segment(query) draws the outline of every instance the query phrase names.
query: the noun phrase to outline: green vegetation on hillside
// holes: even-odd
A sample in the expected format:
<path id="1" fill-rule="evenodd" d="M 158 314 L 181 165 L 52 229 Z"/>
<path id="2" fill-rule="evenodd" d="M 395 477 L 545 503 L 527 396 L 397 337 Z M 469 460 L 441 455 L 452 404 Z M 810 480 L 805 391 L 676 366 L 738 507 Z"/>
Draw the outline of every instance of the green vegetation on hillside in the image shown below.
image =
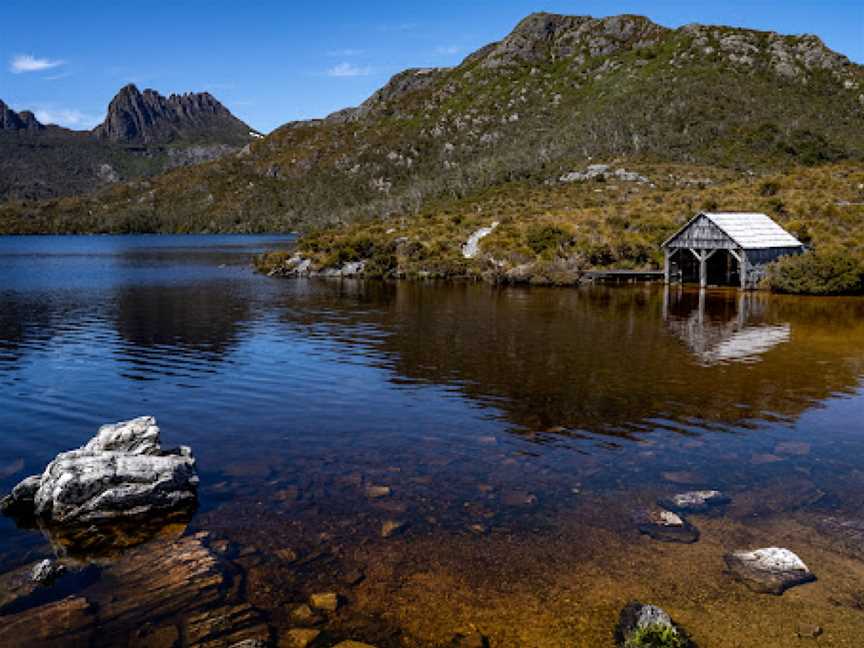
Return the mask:
<path id="1" fill-rule="evenodd" d="M 608 173 L 604 180 L 536 185 L 516 182 L 496 187 L 465 199 L 432 201 L 417 214 L 362 221 L 346 226 L 314 230 L 299 240 L 297 253 L 310 259 L 314 269 L 337 268 L 350 261 L 368 261 L 364 274 L 371 277 L 421 277 L 482 278 L 495 282 L 525 282 L 537 284 L 573 284 L 589 269 L 656 269 L 662 267 L 661 242 L 698 211 L 759 211 L 767 213 L 814 250 L 815 254 L 782 261 L 769 276 L 770 287 L 789 292 L 848 292 L 854 289 L 855 266 L 860 269 L 864 260 L 864 170 L 860 165 L 842 164 L 794 168 L 784 172 L 758 176 L 719 168 L 682 165 L 626 165 L 650 182 L 621 181 Z M 474 258 L 464 259 L 461 248 L 472 232 L 498 221 L 498 228 L 480 241 L 480 253 Z M 261 271 L 278 273 L 290 268 L 290 255 L 281 254 L 259 260 Z M 813 284 L 804 283 L 804 276 L 814 273 L 814 258 L 820 266 Z"/>

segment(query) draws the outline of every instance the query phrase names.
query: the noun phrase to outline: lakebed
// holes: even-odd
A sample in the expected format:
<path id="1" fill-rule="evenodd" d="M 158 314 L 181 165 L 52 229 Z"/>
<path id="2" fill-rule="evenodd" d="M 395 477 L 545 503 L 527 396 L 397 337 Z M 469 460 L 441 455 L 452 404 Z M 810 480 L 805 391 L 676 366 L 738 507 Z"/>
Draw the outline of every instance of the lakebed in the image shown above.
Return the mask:
<path id="1" fill-rule="evenodd" d="M 251 255 L 291 241 L 280 237 L 140 237 L 0 238 L 0 485 L 4 491 L 64 450 L 82 445 L 101 423 L 153 413 L 167 443 L 193 446 L 201 478 L 198 512 L 181 524 L 175 520 L 144 545 L 75 559 L 94 567 L 52 589 L 0 604 L 8 641 L 32 641 L 36 629 L 55 645 L 228 645 L 235 639 L 261 636 L 288 645 L 290 628 L 320 629 L 315 647 L 355 638 L 381 647 L 449 645 L 457 635 L 484 635 L 493 646 L 610 646 L 619 610 L 632 598 L 660 605 L 703 646 L 789 646 L 818 633 L 818 646 L 859 646 L 864 617 L 864 300 L 795 298 L 725 291 L 693 292 L 656 286 L 561 289 L 496 288 L 483 284 L 391 283 L 262 277 L 248 268 Z M 701 534 L 694 544 L 661 543 L 637 532 L 632 514 L 666 496 L 695 488 L 717 488 L 732 498 L 723 511 L 688 516 Z M 727 551 L 777 545 L 795 550 L 818 579 L 775 596 L 752 592 L 728 574 L 722 558 Z M 0 579 L 64 549 L 60 541 L 0 520 Z M 311 593 L 336 592 L 337 610 L 303 610 Z"/>

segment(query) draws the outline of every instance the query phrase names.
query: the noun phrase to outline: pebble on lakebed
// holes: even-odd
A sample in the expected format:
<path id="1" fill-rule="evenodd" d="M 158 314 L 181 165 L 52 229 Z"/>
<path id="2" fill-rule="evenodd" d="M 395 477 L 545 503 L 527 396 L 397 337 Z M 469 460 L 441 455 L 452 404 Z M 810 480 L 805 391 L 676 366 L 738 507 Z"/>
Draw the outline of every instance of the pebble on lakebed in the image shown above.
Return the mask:
<path id="1" fill-rule="evenodd" d="M 689 544 L 698 541 L 699 537 L 698 529 L 676 513 L 661 509 L 652 508 L 639 512 L 634 516 L 634 520 L 640 533 L 645 534 L 656 540 L 664 542 L 673 542 Z"/>
<path id="2" fill-rule="evenodd" d="M 737 551 L 725 555 L 724 559 L 731 573 L 755 592 L 780 595 L 788 588 L 814 581 L 816 577 L 796 554 L 786 548 L 771 547 L 748 551 Z"/>

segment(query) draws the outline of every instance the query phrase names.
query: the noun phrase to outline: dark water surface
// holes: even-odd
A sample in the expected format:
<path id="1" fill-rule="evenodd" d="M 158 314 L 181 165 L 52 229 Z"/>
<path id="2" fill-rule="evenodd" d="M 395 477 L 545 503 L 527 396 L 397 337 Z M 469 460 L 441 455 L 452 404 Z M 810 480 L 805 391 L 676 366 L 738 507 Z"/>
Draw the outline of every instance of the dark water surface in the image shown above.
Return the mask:
<path id="1" fill-rule="evenodd" d="M 202 474 L 201 506 L 187 533 L 208 531 L 211 542 L 227 540 L 242 587 L 232 594 L 262 613 L 274 638 L 296 624 L 289 611 L 312 590 L 337 589 L 346 605 L 318 625 L 335 638 L 351 636 L 384 645 L 444 645 L 453 634 L 479 628 L 498 646 L 610 645 L 616 610 L 631 598 L 648 598 L 671 609 L 706 646 L 788 646 L 801 619 L 825 626 L 819 645 L 852 646 L 864 627 L 864 388 L 864 299 L 786 299 L 727 291 L 703 293 L 658 288 L 498 289 L 487 286 L 267 279 L 249 270 L 251 254 L 291 242 L 285 237 L 0 237 L 0 489 L 7 491 L 24 476 L 40 471 L 58 452 L 82 445 L 101 423 L 152 413 L 163 429 L 163 443 L 192 445 Z M 630 521 L 633 510 L 662 496 L 696 487 L 720 488 L 734 498 L 726 516 L 693 520 L 704 536 L 696 546 L 666 545 L 638 536 Z M 723 551 L 775 544 L 796 550 L 820 578 L 777 599 L 751 593 L 722 572 Z M 1 520 L 0 571 L 8 571 L 50 553 L 43 536 Z M 366 496 L 369 485 L 389 485 L 392 495 L 374 500 Z M 298 555 L 298 561 L 273 558 L 286 547 Z M 383 539 L 381 527 L 390 520 L 399 528 Z M 186 638 L 181 612 L 169 618 Z M 346 572 L 363 574 L 359 585 Z"/>

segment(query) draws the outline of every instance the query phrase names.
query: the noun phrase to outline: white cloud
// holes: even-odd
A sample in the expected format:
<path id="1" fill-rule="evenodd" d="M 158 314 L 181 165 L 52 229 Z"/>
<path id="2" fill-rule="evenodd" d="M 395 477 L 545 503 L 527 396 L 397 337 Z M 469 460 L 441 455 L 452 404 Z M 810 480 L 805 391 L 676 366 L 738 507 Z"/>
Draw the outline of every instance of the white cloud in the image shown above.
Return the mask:
<path id="1" fill-rule="evenodd" d="M 462 47 L 458 46 L 440 46 L 435 49 L 436 54 L 443 55 L 453 55 L 457 54 L 462 51 Z"/>
<path id="2" fill-rule="evenodd" d="M 26 55 L 20 54 L 12 57 L 10 61 L 9 68 L 12 73 L 17 74 L 42 71 L 58 67 L 65 64 L 65 61 L 59 60 L 51 60 L 44 58 L 37 58 L 31 55 Z"/>
<path id="3" fill-rule="evenodd" d="M 33 112 L 40 123 L 47 124 L 54 124 L 74 129 L 88 130 L 98 125 L 101 121 L 103 117 L 92 114 L 85 113 L 79 110 L 74 109 L 47 107 L 38 108 Z"/>
<path id="4" fill-rule="evenodd" d="M 372 72 L 371 68 L 358 66 L 348 62 L 343 62 L 327 70 L 327 75 L 331 77 L 352 77 L 369 76 Z"/>

